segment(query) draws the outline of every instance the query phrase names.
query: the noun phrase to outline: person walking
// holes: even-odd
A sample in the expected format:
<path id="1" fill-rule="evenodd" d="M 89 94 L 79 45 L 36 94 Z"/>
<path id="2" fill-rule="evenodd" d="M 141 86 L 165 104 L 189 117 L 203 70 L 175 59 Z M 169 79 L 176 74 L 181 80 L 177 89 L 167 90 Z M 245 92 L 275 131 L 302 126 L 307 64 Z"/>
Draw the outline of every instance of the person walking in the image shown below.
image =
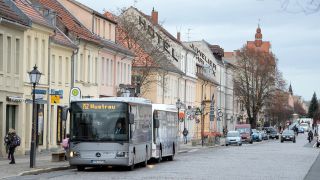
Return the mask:
<path id="1" fill-rule="evenodd" d="M 63 149 L 64 147 L 65 153 L 65 160 L 67 160 L 67 155 L 69 147 L 69 141 L 70 135 L 68 134 L 66 134 L 66 138 L 64 140 L 63 138 L 62 145 Z"/>
<path id="2" fill-rule="evenodd" d="M 15 162 L 14 153 L 17 146 L 20 146 L 20 141 L 21 141 L 19 136 L 16 133 L 14 129 L 9 129 L 8 138 L 8 142 L 9 152 L 8 157 L 10 157 L 11 161 L 9 164 L 15 164 Z"/>

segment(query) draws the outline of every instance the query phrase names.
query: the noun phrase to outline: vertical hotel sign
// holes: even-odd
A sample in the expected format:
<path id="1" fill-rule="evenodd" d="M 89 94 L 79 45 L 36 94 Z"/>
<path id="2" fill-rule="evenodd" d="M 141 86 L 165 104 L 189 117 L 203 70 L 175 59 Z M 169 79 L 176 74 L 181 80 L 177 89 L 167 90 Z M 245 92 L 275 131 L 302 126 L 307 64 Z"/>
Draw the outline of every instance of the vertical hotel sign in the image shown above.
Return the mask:
<path id="1" fill-rule="evenodd" d="M 57 109 L 57 144 L 60 144 L 62 141 L 62 109 L 64 109 L 60 106 L 58 106 Z"/>

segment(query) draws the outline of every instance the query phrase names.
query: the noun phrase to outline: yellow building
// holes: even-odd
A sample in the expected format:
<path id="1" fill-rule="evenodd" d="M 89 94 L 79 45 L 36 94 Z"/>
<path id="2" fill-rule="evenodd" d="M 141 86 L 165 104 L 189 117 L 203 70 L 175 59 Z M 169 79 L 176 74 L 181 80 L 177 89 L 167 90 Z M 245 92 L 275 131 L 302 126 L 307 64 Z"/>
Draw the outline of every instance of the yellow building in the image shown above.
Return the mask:
<path id="1" fill-rule="evenodd" d="M 24 93 L 22 80 L 25 70 L 21 66 L 24 60 L 23 55 L 24 51 L 23 47 L 24 41 L 24 33 L 30 28 L 31 24 L 30 19 L 12 7 L 16 6 L 10 1 L 6 1 L 0 0 L 1 3 L 0 8 L 1 13 L 0 14 L 0 138 L 2 141 L 10 128 L 16 129 L 16 130 L 19 135 L 23 133 L 24 122 L 23 121 L 23 109 L 24 105 L 23 98 Z M 0 157 L 5 155 L 4 143 L 0 143 Z M 19 147 L 17 151 L 21 151 Z"/>

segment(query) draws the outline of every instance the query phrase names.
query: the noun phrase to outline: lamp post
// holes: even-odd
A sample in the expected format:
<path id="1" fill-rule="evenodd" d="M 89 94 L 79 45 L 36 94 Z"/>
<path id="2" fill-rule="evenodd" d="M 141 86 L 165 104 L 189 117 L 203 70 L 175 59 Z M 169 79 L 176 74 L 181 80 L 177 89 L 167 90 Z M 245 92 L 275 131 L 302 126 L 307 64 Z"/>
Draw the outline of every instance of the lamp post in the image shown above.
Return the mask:
<path id="1" fill-rule="evenodd" d="M 36 117 L 35 98 L 35 88 L 39 81 L 42 74 L 37 68 L 38 68 L 35 64 L 32 71 L 28 72 L 30 80 L 31 85 L 32 83 L 33 88 L 32 92 L 33 104 L 32 123 L 32 132 L 31 136 L 30 153 L 30 168 L 34 168 L 36 163 L 35 161 L 36 157 L 36 133 L 37 127 L 36 121 Z"/>
<path id="2" fill-rule="evenodd" d="M 178 112 L 178 126 L 180 132 L 179 118 L 179 115 L 181 107 L 182 107 L 182 103 L 180 99 L 179 97 L 176 103 L 176 105 Z"/>
<path id="3" fill-rule="evenodd" d="M 201 141 L 202 147 L 204 144 L 204 115 L 205 103 L 203 100 L 201 103 Z"/>

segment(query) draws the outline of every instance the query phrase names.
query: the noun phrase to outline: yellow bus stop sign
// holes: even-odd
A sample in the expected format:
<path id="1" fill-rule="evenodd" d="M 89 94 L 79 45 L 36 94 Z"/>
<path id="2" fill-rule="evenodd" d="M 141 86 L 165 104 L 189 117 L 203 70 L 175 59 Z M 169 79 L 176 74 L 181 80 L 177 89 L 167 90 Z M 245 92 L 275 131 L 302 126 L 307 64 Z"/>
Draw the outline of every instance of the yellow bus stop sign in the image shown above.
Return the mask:
<path id="1" fill-rule="evenodd" d="M 51 103 L 54 104 L 59 104 L 60 102 L 60 95 L 51 95 Z"/>

